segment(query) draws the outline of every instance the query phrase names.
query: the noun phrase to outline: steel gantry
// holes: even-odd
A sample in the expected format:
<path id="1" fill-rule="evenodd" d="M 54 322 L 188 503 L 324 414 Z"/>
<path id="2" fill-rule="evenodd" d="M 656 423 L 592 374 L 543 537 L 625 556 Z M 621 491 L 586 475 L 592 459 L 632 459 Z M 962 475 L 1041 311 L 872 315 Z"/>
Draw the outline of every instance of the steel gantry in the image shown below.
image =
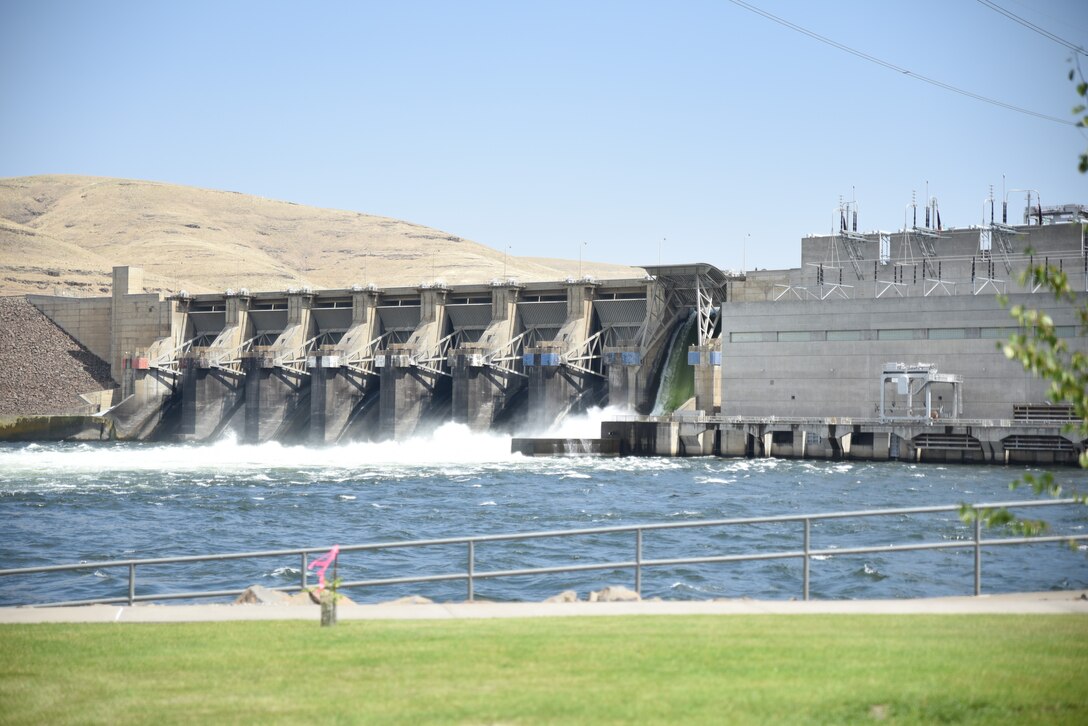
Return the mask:
<path id="1" fill-rule="evenodd" d="M 729 281 L 744 279 L 743 275 L 728 273 L 706 263 L 643 266 L 664 289 L 666 300 L 663 313 L 671 318 L 687 310 L 695 310 L 697 318 L 698 344 L 705 345 L 713 339 L 718 315 L 722 304 L 727 301 Z"/>

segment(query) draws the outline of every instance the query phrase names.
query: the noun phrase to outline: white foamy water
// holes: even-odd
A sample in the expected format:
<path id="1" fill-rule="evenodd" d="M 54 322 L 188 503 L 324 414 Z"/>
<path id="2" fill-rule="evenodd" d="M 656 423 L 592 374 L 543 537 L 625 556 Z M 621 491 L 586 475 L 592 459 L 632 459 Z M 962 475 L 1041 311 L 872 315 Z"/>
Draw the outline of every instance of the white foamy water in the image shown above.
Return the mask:
<path id="1" fill-rule="evenodd" d="M 303 469 L 317 467 L 329 469 L 357 469 L 362 466 L 407 465 L 414 467 L 449 464 L 471 464 L 521 460 L 521 455 L 510 454 L 510 438 L 502 435 L 474 433 L 465 424 L 447 423 L 437 428 L 432 434 L 403 441 L 349 443 L 327 447 L 289 446 L 273 442 L 258 445 L 244 444 L 229 436 L 208 444 L 86 445 L 60 448 L 31 445 L 21 449 L 0 450 L 0 471 L 8 473 L 36 472 L 71 473 L 112 471 L 141 472 L 189 472 L 199 470 L 235 473 L 253 471 L 260 480 L 269 481 L 266 472 L 271 469 Z"/>
<path id="2" fill-rule="evenodd" d="M 537 432 L 530 435 L 542 438 L 586 439 L 596 439 L 601 437 L 601 423 L 607 420 L 613 420 L 620 416 L 626 416 L 631 414 L 631 410 L 621 407 L 609 406 L 604 408 L 596 407 L 589 408 L 586 412 L 563 417 L 560 421 L 542 432 Z"/>
<path id="3" fill-rule="evenodd" d="M 196 444 L 113 444 L 91 443 L 76 446 L 56 447 L 32 444 L 25 447 L 0 450 L 0 472 L 15 474 L 52 472 L 62 474 L 117 472 L 179 473 L 206 470 L 232 474 L 251 472 L 255 481 L 271 481 L 266 472 L 272 469 L 323 469 L 356 471 L 361 467 L 420 467 L 452 465 L 507 464 L 527 461 L 521 455 L 510 453 L 510 437 L 502 434 L 473 432 L 466 425 L 449 422 L 424 435 L 401 441 L 351 442 L 325 447 L 274 443 L 242 444 L 233 436 L 227 435 L 213 442 Z M 600 437 L 600 423 L 628 411 L 615 407 L 591 409 L 583 414 L 569 416 L 539 436 L 552 438 L 590 439 Z"/>

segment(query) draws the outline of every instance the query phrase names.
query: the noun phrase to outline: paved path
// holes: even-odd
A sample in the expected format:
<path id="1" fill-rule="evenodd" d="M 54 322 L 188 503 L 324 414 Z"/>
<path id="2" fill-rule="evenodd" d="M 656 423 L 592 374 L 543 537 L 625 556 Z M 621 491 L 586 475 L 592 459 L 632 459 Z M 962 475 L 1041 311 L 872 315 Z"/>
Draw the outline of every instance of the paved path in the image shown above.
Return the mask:
<path id="1" fill-rule="evenodd" d="M 1041 614 L 1070 613 L 1088 615 L 1088 590 L 1054 592 L 891 600 L 772 601 L 743 599 L 704 601 L 679 601 L 532 603 L 343 604 L 337 609 L 339 620 L 418 620 L 637 615 L 866 614 Z M 188 605 L 85 606 L 48 608 L 0 608 L 0 624 L 60 622 L 80 623 L 105 622 L 203 622 L 249 620 L 319 620 L 319 608 L 315 605 L 250 605 L 206 604 Z"/>

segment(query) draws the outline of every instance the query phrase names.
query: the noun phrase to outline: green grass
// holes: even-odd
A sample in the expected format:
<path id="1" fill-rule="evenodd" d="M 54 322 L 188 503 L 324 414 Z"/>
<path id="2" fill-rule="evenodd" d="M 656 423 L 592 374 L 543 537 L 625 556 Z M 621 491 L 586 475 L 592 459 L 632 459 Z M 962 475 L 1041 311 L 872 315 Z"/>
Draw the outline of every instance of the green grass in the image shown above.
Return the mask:
<path id="1" fill-rule="evenodd" d="M 0 723 L 25 723 L 491 723 L 701 722 L 706 723 L 838 723 L 883 720 L 894 723 L 1088 723 L 1088 616 L 781 616 L 570 618 L 474 621 L 354 621 L 323 629 L 316 622 L 0 626 Z"/>

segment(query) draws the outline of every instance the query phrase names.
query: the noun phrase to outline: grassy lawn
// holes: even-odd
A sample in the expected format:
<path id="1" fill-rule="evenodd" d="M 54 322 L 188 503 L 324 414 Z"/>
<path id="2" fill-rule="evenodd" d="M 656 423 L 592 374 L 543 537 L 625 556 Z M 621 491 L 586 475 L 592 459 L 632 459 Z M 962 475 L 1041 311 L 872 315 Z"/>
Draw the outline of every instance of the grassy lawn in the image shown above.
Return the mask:
<path id="1" fill-rule="evenodd" d="M 315 622 L 0 626 L 0 723 L 166 723 L 175 722 L 314 723 L 597 723 L 601 722 L 816 723 L 869 722 L 1088 723 L 1088 618 L 1081 616 L 804 616 L 566 618 L 480 621 L 346 622 L 324 630 Z"/>

